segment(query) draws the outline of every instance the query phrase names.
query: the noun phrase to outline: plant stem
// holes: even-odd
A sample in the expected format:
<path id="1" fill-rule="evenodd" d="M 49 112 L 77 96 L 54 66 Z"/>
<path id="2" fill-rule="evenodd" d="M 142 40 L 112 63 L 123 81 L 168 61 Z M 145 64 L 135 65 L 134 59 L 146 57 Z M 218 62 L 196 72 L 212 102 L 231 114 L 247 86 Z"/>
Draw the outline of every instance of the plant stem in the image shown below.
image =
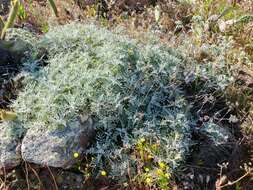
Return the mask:
<path id="1" fill-rule="evenodd" d="M 4 27 L 4 22 L 1 16 L 0 17 L 0 34 L 1 34 Z"/>
<path id="2" fill-rule="evenodd" d="M 13 26 L 17 15 L 20 3 L 19 0 L 14 0 L 12 7 L 9 14 L 8 19 L 6 23 L 3 28 L 2 32 L 1 33 L 1 38 L 2 40 L 6 37 L 5 36 L 7 29 Z"/>

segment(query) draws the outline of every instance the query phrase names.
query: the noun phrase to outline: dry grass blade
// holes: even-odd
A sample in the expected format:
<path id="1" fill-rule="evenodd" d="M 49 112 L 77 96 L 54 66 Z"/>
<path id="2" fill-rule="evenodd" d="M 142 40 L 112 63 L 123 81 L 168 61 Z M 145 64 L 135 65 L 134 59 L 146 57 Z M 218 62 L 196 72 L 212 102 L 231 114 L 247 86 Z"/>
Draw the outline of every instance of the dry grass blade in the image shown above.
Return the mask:
<path id="1" fill-rule="evenodd" d="M 55 3 L 54 0 L 48 0 L 52 9 L 53 9 L 54 14 L 58 17 L 58 11 Z"/>
<path id="2" fill-rule="evenodd" d="M 38 180 L 39 182 L 39 186 L 40 184 L 39 190 L 40 190 L 43 185 L 42 181 L 41 181 L 39 176 L 35 169 L 33 167 L 32 168 L 30 164 L 28 164 L 29 168 L 31 169 Z"/>
<path id="3" fill-rule="evenodd" d="M 47 166 L 49 172 L 52 177 L 54 183 L 55 189 L 55 190 L 59 190 L 58 189 L 57 183 L 53 174 L 49 166 Z"/>
<path id="4" fill-rule="evenodd" d="M 0 33 L 1 33 L 4 27 L 4 22 L 1 16 L 0 17 Z"/>
<path id="5" fill-rule="evenodd" d="M 17 115 L 13 112 L 0 109 L 0 122 L 1 120 L 6 121 L 11 121 L 16 119 L 17 117 Z"/>

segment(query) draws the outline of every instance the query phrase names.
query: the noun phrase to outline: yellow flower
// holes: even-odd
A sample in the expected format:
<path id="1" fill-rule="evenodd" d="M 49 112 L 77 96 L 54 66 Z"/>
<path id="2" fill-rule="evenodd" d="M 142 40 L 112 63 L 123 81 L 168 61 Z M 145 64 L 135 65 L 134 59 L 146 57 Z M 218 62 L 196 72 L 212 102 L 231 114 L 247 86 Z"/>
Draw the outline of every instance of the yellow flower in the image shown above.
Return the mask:
<path id="1" fill-rule="evenodd" d="M 157 168 L 156 173 L 158 176 L 163 175 L 163 171 L 160 169 L 158 169 Z"/>
<path id="2" fill-rule="evenodd" d="M 74 158 L 78 158 L 79 156 L 79 155 L 76 151 L 74 154 Z"/>
<path id="3" fill-rule="evenodd" d="M 170 178 L 171 176 L 171 174 L 170 173 L 166 173 L 165 176 L 165 177 Z"/>
<path id="4" fill-rule="evenodd" d="M 147 172 L 149 172 L 151 170 L 147 167 L 146 167 L 143 169 Z"/>
<path id="5" fill-rule="evenodd" d="M 146 183 L 149 184 L 153 181 L 152 180 L 149 176 L 147 179 L 146 177 Z"/>
<path id="6" fill-rule="evenodd" d="M 150 160 L 154 158 L 152 155 L 148 155 L 148 159 Z"/>
<path id="7" fill-rule="evenodd" d="M 141 138 L 140 141 L 142 143 L 146 142 L 145 141 L 145 138 Z"/>
<path id="8" fill-rule="evenodd" d="M 159 144 L 154 144 L 150 147 L 155 150 L 159 147 Z"/>
<path id="9" fill-rule="evenodd" d="M 108 175 L 107 174 L 106 171 L 102 170 L 104 171 L 101 171 L 101 175 L 104 176 Z"/>
<path id="10" fill-rule="evenodd" d="M 165 169 L 166 168 L 166 164 L 162 162 L 159 162 L 159 166 L 161 169 Z"/>

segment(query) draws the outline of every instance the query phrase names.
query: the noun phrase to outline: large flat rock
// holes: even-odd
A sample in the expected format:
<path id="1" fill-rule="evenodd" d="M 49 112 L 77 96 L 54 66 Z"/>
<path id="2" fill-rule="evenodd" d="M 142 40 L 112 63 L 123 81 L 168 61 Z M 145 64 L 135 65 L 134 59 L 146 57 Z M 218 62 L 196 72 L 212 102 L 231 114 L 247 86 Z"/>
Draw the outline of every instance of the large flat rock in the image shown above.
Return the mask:
<path id="1" fill-rule="evenodd" d="M 28 130 L 22 142 L 21 150 L 23 159 L 28 162 L 38 164 L 44 166 L 48 166 L 67 169 L 72 167 L 78 160 L 78 158 L 74 158 L 74 154 L 77 153 L 80 157 L 89 145 L 91 141 L 94 136 L 93 124 L 91 119 L 86 119 L 88 120 L 82 123 L 78 121 L 73 122 L 66 126 L 62 129 L 49 129 L 44 126 L 37 126 L 36 128 L 32 128 Z"/>

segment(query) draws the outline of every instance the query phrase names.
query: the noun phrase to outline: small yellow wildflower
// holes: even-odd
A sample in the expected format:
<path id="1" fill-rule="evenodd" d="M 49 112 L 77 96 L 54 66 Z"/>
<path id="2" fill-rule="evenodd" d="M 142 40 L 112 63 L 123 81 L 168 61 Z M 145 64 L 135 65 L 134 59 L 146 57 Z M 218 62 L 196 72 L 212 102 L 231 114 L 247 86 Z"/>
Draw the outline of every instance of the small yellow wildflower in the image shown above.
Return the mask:
<path id="1" fill-rule="evenodd" d="M 156 173 L 158 176 L 163 175 L 163 171 L 160 169 L 158 169 L 157 168 Z"/>
<path id="2" fill-rule="evenodd" d="M 145 142 L 145 138 L 142 137 L 140 140 L 141 143 L 144 143 Z"/>
<path id="3" fill-rule="evenodd" d="M 161 169 L 165 169 L 166 168 L 166 164 L 162 162 L 159 162 L 159 166 Z"/>
<path id="4" fill-rule="evenodd" d="M 153 181 L 152 180 L 149 176 L 147 179 L 146 177 L 146 183 L 149 184 Z"/>
<path id="5" fill-rule="evenodd" d="M 171 176 L 171 174 L 170 173 L 166 173 L 165 176 L 165 177 L 170 178 Z"/>
<path id="6" fill-rule="evenodd" d="M 155 150 L 160 146 L 157 142 L 157 144 L 154 144 L 150 147 Z"/>
<path id="7" fill-rule="evenodd" d="M 79 155 L 76 151 L 74 154 L 74 158 L 78 158 L 79 156 Z"/>
<path id="8" fill-rule="evenodd" d="M 147 172 L 149 172 L 151 170 L 147 167 L 146 167 L 143 169 Z"/>
<path id="9" fill-rule="evenodd" d="M 154 158 L 152 155 L 148 155 L 148 159 L 150 160 Z"/>
<path id="10" fill-rule="evenodd" d="M 107 172 L 103 170 L 102 172 L 101 170 L 101 175 L 104 176 L 108 175 L 107 174 Z"/>

